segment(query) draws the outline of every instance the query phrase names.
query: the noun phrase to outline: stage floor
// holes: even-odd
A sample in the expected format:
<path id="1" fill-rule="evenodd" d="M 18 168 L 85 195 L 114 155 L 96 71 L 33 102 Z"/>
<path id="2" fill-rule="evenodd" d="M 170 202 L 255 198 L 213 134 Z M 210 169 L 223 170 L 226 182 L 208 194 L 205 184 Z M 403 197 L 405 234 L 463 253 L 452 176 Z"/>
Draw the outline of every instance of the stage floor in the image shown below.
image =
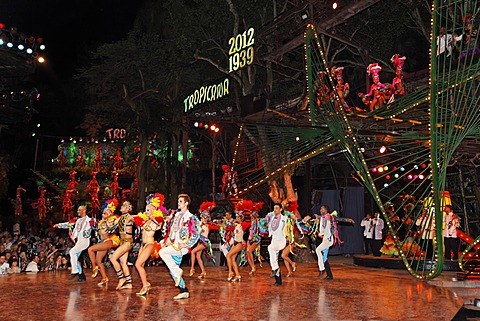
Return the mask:
<path id="1" fill-rule="evenodd" d="M 405 271 L 380 269 L 355 266 L 352 257 L 332 256 L 330 260 L 334 277 L 333 281 L 326 281 L 319 278 L 316 263 L 299 263 L 293 277 L 285 278 L 286 270 L 282 263 L 283 287 L 270 286 L 275 281 L 270 276 L 270 266 L 266 262 L 254 277 L 248 275 L 249 267 L 241 267 L 242 281 L 234 283 L 228 282 L 225 267 L 208 266 L 206 280 L 197 280 L 198 273 L 193 277 L 188 277 L 189 267 L 182 266 L 191 298 L 177 301 L 172 299 L 178 292 L 165 266 L 149 267 L 147 271 L 152 288 L 146 298 L 135 296 L 141 287 L 138 275 L 132 266 L 134 286 L 132 290 L 115 291 L 117 281 L 112 267 L 106 270 L 111 281 L 107 288 L 97 287 L 100 276 L 95 279 L 90 278 L 91 270 L 86 270 L 87 282 L 78 284 L 68 280 L 69 272 L 41 272 L 37 274 L 20 274 L 0 277 L 1 299 L 0 320 L 36 320 L 246 320 L 437 320 L 451 320 L 463 305 L 463 299 L 446 289 L 417 281 Z"/>

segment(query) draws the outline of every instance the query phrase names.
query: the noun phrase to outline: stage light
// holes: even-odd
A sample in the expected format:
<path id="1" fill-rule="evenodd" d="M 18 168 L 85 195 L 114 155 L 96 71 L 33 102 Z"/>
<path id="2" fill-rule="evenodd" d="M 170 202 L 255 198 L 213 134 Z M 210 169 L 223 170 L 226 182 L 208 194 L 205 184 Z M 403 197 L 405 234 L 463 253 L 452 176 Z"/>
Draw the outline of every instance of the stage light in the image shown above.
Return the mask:
<path id="1" fill-rule="evenodd" d="M 384 170 L 386 171 L 390 168 L 388 166 L 384 166 Z"/>
<path id="2" fill-rule="evenodd" d="M 215 125 L 211 125 L 210 128 L 211 131 L 215 131 L 216 127 Z"/>
<path id="3" fill-rule="evenodd" d="M 194 127 L 198 128 L 199 124 L 198 122 L 194 122 Z"/>
<path id="4" fill-rule="evenodd" d="M 418 165 L 414 165 L 414 169 L 417 170 L 419 168 Z"/>
<path id="5" fill-rule="evenodd" d="M 334 1 L 331 6 L 333 10 L 336 10 L 338 7 L 338 2 Z"/>
<path id="6" fill-rule="evenodd" d="M 16 47 L 19 48 L 17 49 L 21 51 L 25 49 L 24 45 L 20 44 Z"/>
<path id="7" fill-rule="evenodd" d="M 209 127 L 208 123 L 207 125 L 206 123 L 204 126 L 205 129 L 208 129 Z"/>
<path id="8" fill-rule="evenodd" d="M 7 46 L 8 48 L 12 48 L 13 47 L 13 43 L 9 42 L 8 41 Z"/>
<path id="9" fill-rule="evenodd" d="M 295 138 L 297 142 L 300 140 L 300 137 L 296 136 L 298 137 Z"/>
<path id="10" fill-rule="evenodd" d="M 380 153 L 382 154 L 386 151 L 386 147 L 384 146 L 382 146 L 379 150 Z"/>
<path id="11" fill-rule="evenodd" d="M 384 188 L 386 188 L 390 185 L 387 183 L 386 183 L 384 184 Z"/>
<path id="12" fill-rule="evenodd" d="M 27 48 L 26 52 L 29 54 L 32 54 L 33 52 L 34 51 L 30 48 Z"/>
<path id="13" fill-rule="evenodd" d="M 217 128 L 219 127 L 215 128 L 215 132 L 218 133 L 219 132 L 219 128 Z"/>
<path id="14" fill-rule="evenodd" d="M 379 167 L 378 170 L 379 173 L 381 173 L 385 170 L 384 169 L 383 167 Z"/>
<path id="15" fill-rule="evenodd" d="M 377 172 L 377 168 L 372 168 L 372 172 L 375 172 L 373 173 Z"/>
<path id="16" fill-rule="evenodd" d="M 0 23 L 0 29 L 4 29 L 5 27 L 6 26 L 2 23 Z"/>
<path id="17" fill-rule="evenodd" d="M 410 181 L 411 179 L 412 181 L 413 177 L 412 175 L 408 175 L 407 177 Z"/>
<path id="18" fill-rule="evenodd" d="M 386 175 L 386 179 L 389 180 L 390 180 L 391 176 L 390 178 L 390 175 Z"/>
<path id="19" fill-rule="evenodd" d="M 417 177 L 420 179 L 424 179 L 424 175 L 421 174 Z"/>
<path id="20" fill-rule="evenodd" d="M 394 177 L 394 178 L 398 179 L 396 178 L 399 178 L 399 174 L 395 174 Z"/>
<path id="21" fill-rule="evenodd" d="M 404 172 L 402 171 L 405 171 L 405 169 L 406 168 L 402 167 L 401 166 L 400 171 Z"/>
<path id="22" fill-rule="evenodd" d="M 40 63 L 44 63 L 45 61 L 46 60 L 42 57 L 38 57 L 37 61 Z"/>
<path id="23" fill-rule="evenodd" d="M 198 127 L 201 128 L 203 127 L 203 123 L 199 122 L 201 123 L 198 123 Z"/>
<path id="24" fill-rule="evenodd" d="M 43 44 L 39 46 L 40 51 L 41 50 L 45 50 L 45 44 L 44 46 Z"/>
<path id="25" fill-rule="evenodd" d="M 426 164 L 422 164 L 421 167 L 423 169 L 427 168 L 426 167 Z"/>

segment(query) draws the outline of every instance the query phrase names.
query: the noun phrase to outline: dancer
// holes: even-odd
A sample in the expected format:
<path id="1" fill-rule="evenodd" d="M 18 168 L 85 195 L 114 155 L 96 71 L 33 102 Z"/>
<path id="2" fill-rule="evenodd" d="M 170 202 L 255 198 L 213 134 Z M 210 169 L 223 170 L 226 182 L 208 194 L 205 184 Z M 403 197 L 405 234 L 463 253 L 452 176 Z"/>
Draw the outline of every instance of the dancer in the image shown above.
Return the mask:
<path id="1" fill-rule="evenodd" d="M 336 238 L 335 227 L 336 225 L 334 217 L 330 213 L 330 208 L 326 205 L 322 205 L 320 208 L 320 217 L 319 224 L 318 235 L 322 240 L 321 244 L 317 247 L 315 251 L 317 255 L 319 270 L 320 270 L 319 277 L 321 277 L 326 270 L 327 275 L 324 280 L 332 280 L 333 276 L 328 260 L 328 253 L 329 249 L 335 242 Z"/>
<path id="2" fill-rule="evenodd" d="M 286 244 L 286 235 L 287 217 L 282 214 L 282 206 L 279 202 L 274 205 L 274 210 L 268 214 L 265 218 L 267 222 L 269 236 L 271 237 L 271 242 L 268 248 L 270 262 L 272 273 L 275 277 L 275 281 L 274 286 L 278 286 L 282 285 L 282 279 L 278 262 L 278 256 L 279 252 L 285 248 Z"/>
<path id="3" fill-rule="evenodd" d="M 233 243 L 233 233 L 235 224 L 235 220 L 233 219 L 231 211 L 226 211 L 224 217 L 219 221 L 215 220 L 213 224 L 219 226 L 219 233 L 221 237 L 222 241 L 222 245 L 220 246 L 221 256 L 220 262 L 220 266 L 225 265 L 226 261 L 226 256 L 231 247 Z"/>
<path id="4" fill-rule="evenodd" d="M 101 286 L 107 286 L 109 281 L 103 264 L 103 260 L 109 249 L 119 246 L 120 240 L 117 234 L 111 233 L 112 227 L 116 219 L 114 212 L 118 203 L 116 199 L 113 200 L 109 200 L 105 202 L 102 208 L 102 218 L 98 223 L 98 234 L 100 242 L 88 248 L 88 255 L 89 255 L 93 270 L 92 274 L 92 278 L 96 278 L 99 271 L 102 277 L 102 281 L 96 285 Z"/>
<path id="5" fill-rule="evenodd" d="M 206 277 L 206 273 L 204 265 L 202 258 L 202 254 L 205 249 L 206 251 L 207 259 L 212 260 L 215 265 L 215 260 L 214 258 L 210 240 L 208 239 L 210 228 L 209 230 L 209 225 L 211 221 L 210 212 L 217 205 L 213 202 L 203 202 L 199 207 L 201 222 L 201 230 L 199 242 L 196 245 L 191 252 L 191 263 L 190 276 L 193 276 L 195 272 L 194 268 L 196 259 L 201 270 L 201 274 L 197 277 L 200 279 L 204 279 Z"/>
<path id="6" fill-rule="evenodd" d="M 78 260 L 83 250 L 85 250 L 90 244 L 91 228 L 94 224 L 94 220 L 87 216 L 87 207 L 84 205 L 79 206 L 77 211 L 79 218 L 72 222 L 67 222 L 55 224 L 53 227 L 55 228 L 70 229 L 70 233 L 72 240 L 76 241 L 75 246 L 70 249 L 71 275 L 68 280 L 75 280 L 74 282 L 86 282 L 86 277 Z"/>
<path id="7" fill-rule="evenodd" d="M 255 275 L 256 271 L 254 256 L 256 252 L 261 266 L 261 256 L 259 252 L 261 242 L 261 238 L 259 226 L 259 213 L 258 213 L 263 206 L 264 202 L 257 202 L 253 204 L 251 216 L 252 220 L 247 243 L 247 260 L 251 268 L 250 275 Z"/>
<path id="8" fill-rule="evenodd" d="M 164 218 L 167 212 L 163 206 L 164 202 L 164 195 L 158 193 L 147 195 L 147 203 L 145 213 L 140 213 L 134 217 L 135 224 L 141 227 L 142 231 L 142 245 L 138 254 L 135 266 L 138 272 L 142 282 L 142 289 L 135 295 L 142 296 L 147 295 L 152 285 L 147 280 L 147 274 L 144 267 L 145 263 L 155 250 L 156 243 L 154 240 L 155 231 L 159 230 L 163 226 Z"/>
<path id="9" fill-rule="evenodd" d="M 200 223 L 196 217 L 188 210 L 191 200 L 187 194 L 179 194 L 177 203 L 178 207 L 178 212 L 173 216 L 166 217 L 167 222 L 164 239 L 162 242 L 162 248 L 158 253 L 167 266 L 173 279 L 175 282 L 175 286 L 180 288 L 180 293 L 173 298 L 174 300 L 190 298 L 190 296 L 182 276 L 184 271 L 180 268 L 183 255 L 187 254 L 189 249 L 196 244 L 200 236 Z"/>
<path id="10" fill-rule="evenodd" d="M 120 211 L 122 215 L 116 220 L 115 224 L 118 228 L 120 239 L 120 244 L 110 258 L 112 264 L 119 280 L 116 289 L 132 289 L 132 281 L 129 267 L 127 263 L 129 251 L 133 248 L 133 230 L 134 216 L 131 215 L 132 211 L 132 206 L 130 202 L 126 201 L 122 205 Z"/>
<path id="11" fill-rule="evenodd" d="M 226 256 L 229 274 L 228 275 L 227 281 L 231 281 L 233 282 L 241 280 L 241 277 L 236 259 L 237 256 L 242 250 L 246 244 L 243 238 L 244 232 L 244 228 L 242 224 L 244 220 L 244 216 L 242 212 L 237 212 L 235 219 L 235 226 L 233 236 L 233 244 L 228 252 Z"/>

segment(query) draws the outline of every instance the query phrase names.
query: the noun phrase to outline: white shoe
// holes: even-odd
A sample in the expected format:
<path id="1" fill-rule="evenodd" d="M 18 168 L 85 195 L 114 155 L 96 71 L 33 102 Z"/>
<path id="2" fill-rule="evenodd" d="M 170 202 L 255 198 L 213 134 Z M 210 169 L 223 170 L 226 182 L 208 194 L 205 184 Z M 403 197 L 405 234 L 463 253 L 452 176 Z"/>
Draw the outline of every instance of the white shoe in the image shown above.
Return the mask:
<path id="1" fill-rule="evenodd" d="M 187 299 L 189 298 L 189 292 L 183 292 L 181 293 L 180 293 L 173 298 L 174 300 Z"/>
<path id="2" fill-rule="evenodd" d="M 178 287 L 181 281 L 183 273 L 183 270 L 181 270 L 181 271 L 175 278 L 175 287 Z"/>

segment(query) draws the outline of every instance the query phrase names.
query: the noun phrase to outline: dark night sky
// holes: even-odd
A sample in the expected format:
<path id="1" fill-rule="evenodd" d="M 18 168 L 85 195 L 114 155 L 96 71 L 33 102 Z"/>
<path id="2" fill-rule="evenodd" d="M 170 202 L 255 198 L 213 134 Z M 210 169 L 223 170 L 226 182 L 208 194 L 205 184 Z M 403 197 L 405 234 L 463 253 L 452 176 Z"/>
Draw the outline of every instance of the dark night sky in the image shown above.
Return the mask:
<path id="1" fill-rule="evenodd" d="M 91 46 L 100 43 L 121 40 L 132 28 L 134 19 L 140 5 L 144 1 L 108 0 L 47 0 L 43 1 L 33 0 L 1 0 L 0 5 L 0 21 L 8 27 L 17 27 L 19 31 L 29 36 L 42 37 L 47 48 L 46 52 L 49 63 L 49 69 L 62 78 L 71 76 L 80 58 L 92 50 Z"/>

